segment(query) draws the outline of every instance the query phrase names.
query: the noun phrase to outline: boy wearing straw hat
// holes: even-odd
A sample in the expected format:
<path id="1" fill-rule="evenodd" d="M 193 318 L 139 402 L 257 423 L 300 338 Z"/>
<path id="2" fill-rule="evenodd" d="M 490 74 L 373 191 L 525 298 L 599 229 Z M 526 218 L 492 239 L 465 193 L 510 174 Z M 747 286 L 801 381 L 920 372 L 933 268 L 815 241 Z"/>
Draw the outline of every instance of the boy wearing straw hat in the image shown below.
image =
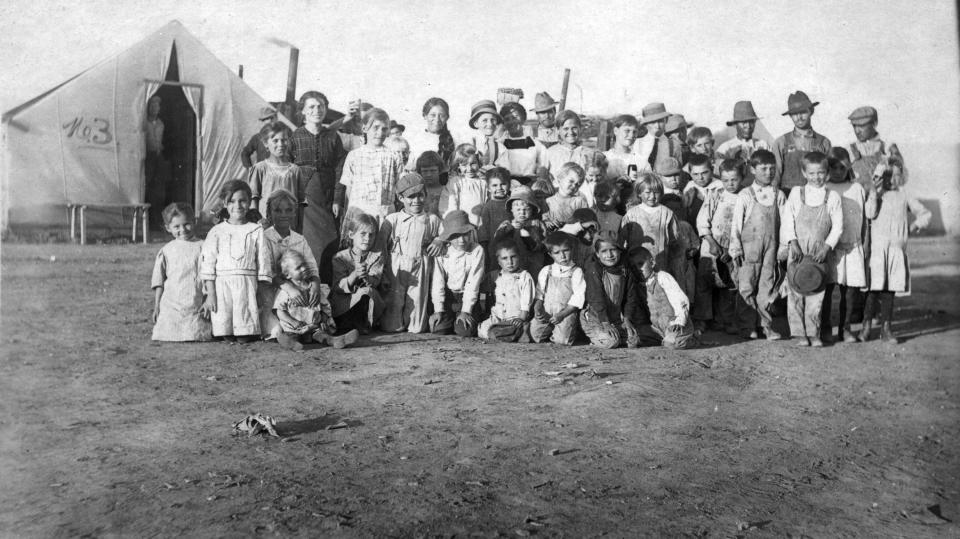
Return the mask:
<path id="1" fill-rule="evenodd" d="M 673 156 L 670 142 L 665 134 L 667 121 L 671 114 L 666 109 L 664 103 L 656 102 L 646 105 L 642 110 L 640 120 L 641 127 L 648 132 L 636 141 L 634 151 L 638 156 L 638 161 L 647 163 L 652 170 L 661 158 Z"/>
<path id="2" fill-rule="evenodd" d="M 481 167 L 494 166 L 499 157 L 504 153 L 505 149 L 498 140 L 497 133 L 499 126 L 504 122 L 493 101 L 489 100 L 482 100 L 473 105 L 470 119 L 468 123 L 469 127 L 475 130 L 471 142 L 476 147 L 481 158 Z"/>
<path id="3" fill-rule="evenodd" d="M 536 113 L 539 122 L 535 134 L 535 139 L 542 143 L 547 148 L 556 144 L 559 142 L 559 135 L 555 120 L 557 109 L 557 102 L 546 92 L 541 92 L 536 94 L 534 101 L 534 107 L 530 110 Z"/>
<path id="4" fill-rule="evenodd" d="M 434 312 L 430 317 L 429 322 L 431 332 L 437 334 L 448 334 L 452 332 L 462 337 L 475 336 L 477 331 L 477 319 L 479 315 L 479 291 L 485 268 L 484 249 L 476 240 L 476 227 L 470 222 L 468 214 L 461 210 L 455 210 L 444 216 L 440 239 L 448 244 L 444 254 L 435 258 L 431 290 Z"/>
<path id="5" fill-rule="evenodd" d="M 782 135 L 775 141 L 772 150 L 776 160 L 776 169 L 778 177 L 778 187 L 788 192 L 793 188 L 804 184 L 804 177 L 802 173 L 802 157 L 809 152 L 819 152 L 828 155 L 831 148 L 831 141 L 812 129 L 811 118 L 819 102 L 812 102 L 808 96 L 803 91 L 799 90 L 789 95 L 788 100 L 787 111 L 782 114 L 790 117 L 794 124 L 793 130 Z"/>
<path id="6" fill-rule="evenodd" d="M 754 151 L 761 149 L 766 150 L 771 149 L 765 140 L 753 138 L 756 122 L 760 119 L 756 114 L 751 101 L 738 101 L 735 105 L 732 119 L 726 122 L 726 126 L 736 126 L 736 137 L 726 141 L 719 146 L 716 151 L 719 159 L 735 159 L 746 165 L 749 161 Z"/>

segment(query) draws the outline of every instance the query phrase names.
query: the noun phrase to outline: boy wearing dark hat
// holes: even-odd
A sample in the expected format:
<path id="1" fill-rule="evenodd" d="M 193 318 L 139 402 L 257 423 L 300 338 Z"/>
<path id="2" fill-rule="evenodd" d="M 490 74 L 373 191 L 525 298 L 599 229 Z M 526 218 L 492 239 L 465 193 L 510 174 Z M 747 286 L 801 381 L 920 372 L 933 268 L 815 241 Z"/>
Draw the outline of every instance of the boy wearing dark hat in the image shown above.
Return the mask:
<path id="1" fill-rule="evenodd" d="M 440 239 L 447 244 L 446 252 L 434 258 L 434 266 L 431 291 L 434 311 L 429 320 L 431 332 L 439 334 L 448 334 L 453 332 L 462 337 L 476 336 L 477 320 L 480 314 L 479 291 L 485 268 L 484 249 L 476 240 L 476 228 L 469 220 L 468 214 L 461 210 L 453 210 L 444 217 Z"/>
<path id="2" fill-rule="evenodd" d="M 762 149 L 769 151 L 770 147 L 766 141 L 752 137 L 759 118 L 755 112 L 751 101 L 740 101 L 735 104 L 733 118 L 725 123 L 729 126 L 736 126 L 736 136 L 722 143 L 716 150 L 717 156 L 721 159 L 735 159 L 746 165 L 749 161 L 754 151 Z"/>
<path id="3" fill-rule="evenodd" d="M 792 336 L 798 338 L 797 346 L 823 346 L 821 335 L 821 312 L 828 275 L 825 263 L 841 237 L 843 229 L 843 217 L 842 202 L 838 193 L 825 188 L 829 172 L 827 155 L 819 152 L 810 152 L 802 158 L 802 172 L 807 184 L 793 188 L 784 207 L 780 235 L 780 243 L 789 247 L 787 275 L 788 287 L 788 318 Z"/>
<path id="4" fill-rule="evenodd" d="M 425 212 L 425 187 L 423 178 L 418 173 L 407 173 L 400 178 L 396 186 L 397 195 L 403 205 L 403 210 L 388 215 L 383 219 L 377 244 L 383 246 L 387 259 L 385 274 L 389 290 L 380 328 L 388 332 L 408 331 L 412 333 L 422 333 L 428 329 L 429 296 L 433 266 L 432 258 L 439 255 L 443 244 L 439 239 L 440 218 L 433 214 Z"/>
<path id="5" fill-rule="evenodd" d="M 546 92 L 541 92 L 536 94 L 534 102 L 534 106 L 531 111 L 536 113 L 539 122 L 535 134 L 535 138 L 547 148 L 551 147 L 559 142 L 559 132 L 555 124 L 555 120 L 557 109 L 557 102 Z"/>
<path id="6" fill-rule="evenodd" d="M 261 130 L 256 134 L 252 136 L 246 145 L 241 149 L 241 160 L 244 168 L 249 169 L 257 163 L 266 159 L 271 154 L 262 141 L 262 136 L 266 128 L 277 119 L 277 112 L 271 107 L 261 107 L 259 120 L 262 122 Z"/>
<path id="7" fill-rule="evenodd" d="M 804 184 L 804 177 L 801 170 L 802 166 L 801 161 L 804 155 L 810 152 L 819 152 L 825 155 L 829 154 L 831 143 L 826 137 L 814 131 L 810 120 L 819 102 L 812 102 L 805 92 L 798 91 L 789 95 L 788 100 L 787 111 L 782 114 L 790 117 L 795 126 L 793 130 L 782 135 L 775 140 L 772 150 L 776 159 L 776 171 L 779 179 L 776 185 L 787 192 L 796 187 Z"/>

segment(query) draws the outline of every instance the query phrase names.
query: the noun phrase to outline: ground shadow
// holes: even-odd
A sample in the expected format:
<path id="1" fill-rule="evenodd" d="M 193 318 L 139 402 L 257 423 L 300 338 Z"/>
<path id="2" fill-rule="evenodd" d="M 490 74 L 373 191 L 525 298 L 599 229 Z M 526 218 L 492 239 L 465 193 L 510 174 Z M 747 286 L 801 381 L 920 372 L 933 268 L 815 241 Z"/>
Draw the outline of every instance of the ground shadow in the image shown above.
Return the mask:
<path id="1" fill-rule="evenodd" d="M 351 428 L 364 425 L 358 420 L 345 419 L 337 414 L 325 414 L 322 416 L 309 419 L 278 422 L 275 426 L 276 431 L 280 437 L 285 438 L 327 430 L 333 430 L 341 428 Z"/>

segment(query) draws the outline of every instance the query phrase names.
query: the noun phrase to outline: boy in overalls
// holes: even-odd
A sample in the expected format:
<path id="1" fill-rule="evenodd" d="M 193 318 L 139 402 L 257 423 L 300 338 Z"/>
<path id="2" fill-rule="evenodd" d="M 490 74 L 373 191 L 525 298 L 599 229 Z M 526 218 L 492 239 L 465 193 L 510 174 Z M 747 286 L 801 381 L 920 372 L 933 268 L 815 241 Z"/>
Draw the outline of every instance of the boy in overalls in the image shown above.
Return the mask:
<path id="1" fill-rule="evenodd" d="M 772 150 L 777 161 L 776 170 L 778 179 L 777 185 L 787 193 L 793 188 L 804 184 L 804 177 L 801 171 L 802 165 L 801 160 L 804 155 L 810 152 L 819 152 L 827 155 L 831 148 L 831 142 L 824 136 L 814 131 L 811 124 L 811 118 L 819 102 L 812 102 L 804 92 L 798 91 L 788 96 L 788 110 L 782 115 L 790 117 L 795 126 L 793 130 L 782 135 L 775 141 Z"/>
<path id="2" fill-rule="evenodd" d="M 573 344 L 579 329 L 579 311 L 585 306 L 586 284 L 582 269 L 574 264 L 573 257 L 574 237 L 562 232 L 554 232 L 547 236 L 545 243 L 554 262 L 542 268 L 538 275 L 536 298 L 534 305 L 534 317 L 530 325 L 531 336 L 534 342 L 541 343 L 549 341 L 556 344 L 569 345 Z"/>
<path id="3" fill-rule="evenodd" d="M 781 232 L 781 242 L 789 246 L 788 273 L 791 266 L 799 264 L 808 256 L 817 264 L 823 264 L 840 239 L 843 225 L 842 202 L 838 193 L 824 188 L 830 171 L 827 156 L 819 152 L 810 152 L 802 158 L 802 172 L 807 184 L 792 189 L 784 208 Z M 824 346 L 821 337 L 821 312 L 824 295 L 822 287 L 819 291 L 798 290 L 796 284 L 791 282 L 788 288 L 788 318 L 792 336 L 798 338 L 797 346 Z"/>
<path id="4" fill-rule="evenodd" d="M 690 302 L 674 278 L 668 273 L 657 269 L 655 259 L 649 250 L 641 247 L 632 250 L 629 255 L 631 264 L 639 270 L 645 286 L 645 299 L 650 317 L 650 325 L 641 326 L 637 328 L 640 343 L 645 346 L 658 345 L 674 349 L 684 349 L 696 346 L 697 340 L 692 322 L 689 316 Z"/>
<path id="5" fill-rule="evenodd" d="M 778 266 L 777 260 L 779 219 L 787 197 L 773 185 L 775 161 L 774 155 L 768 150 L 757 150 L 750 158 L 751 174 L 754 178 L 754 183 L 742 189 L 734 206 L 729 253 L 736 267 L 739 293 L 747 305 L 749 311 L 740 321 L 742 333 L 749 338 L 759 338 L 758 324 L 769 340 L 779 340 L 782 336 L 772 328 L 773 317 L 769 309 L 777 295 L 776 286 Z"/>

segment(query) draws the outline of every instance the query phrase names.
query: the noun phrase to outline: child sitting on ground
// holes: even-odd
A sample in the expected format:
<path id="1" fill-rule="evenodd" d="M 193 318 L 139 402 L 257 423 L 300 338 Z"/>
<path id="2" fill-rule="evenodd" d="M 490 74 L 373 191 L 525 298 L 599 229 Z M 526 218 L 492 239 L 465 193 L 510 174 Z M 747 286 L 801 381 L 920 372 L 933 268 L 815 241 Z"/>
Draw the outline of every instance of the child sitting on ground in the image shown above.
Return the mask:
<path id="1" fill-rule="evenodd" d="M 480 210 L 488 198 L 487 181 L 480 174 L 480 157 L 475 147 L 470 144 L 461 144 L 456 148 L 450 168 L 458 172 L 457 177 L 448 185 L 449 197 L 447 213 L 457 210 L 464 210 L 470 218 L 470 222 L 475 225 L 480 225 Z"/>
<path id="2" fill-rule="evenodd" d="M 630 252 L 631 264 L 638 268 L 644 283 L 646 294 L 646 302 L 650 318 L 650 325 L 638 328 L 641 342 L 645 344 L 662 345 L 667 348 L 682 349 L 688 348 L 696 344 L 694 329 L 689 317 L 689 302 L 677 283 L 669 273 L 657 270 L 654 256 L 646 248 L 640 248 Z"/>
<path id="3" fill-rule="evenodd" d="M 388 332 L 408 331 L 412 333 L 421 333 L 427 331 L 430 286 L 433 268 L 432 258 L 440 254 L 444 243 L 438 239 L 440 220 L 436 215 L 424 213 L 425 188 L 423 178 L 417 173 L 406 173 L 397 184 L 397 191 L 403 210 L 390 214 L 383 220 L 377 245 L 383 246 L 388 258 L 386 276 L 389 292 L 380 328 Z"/>
<path id="4" fill-rule="evenodd" d="M 282 332 L 277 335 L 278 342 L 289 349 L 298 351 L 303 349 L 303 344 L 314 343 L 325 343 L 339 349 L 356 342 L 359 333 L 355 329 L 339 336 L 335 336 L 336 328 L 328 299 L 329 289 L 328 285 L 321 285 L 320 301 L 314 306 L 304 305 L 299 298 L 299 294 L 289 294 L 286 288 L 281 288 L 275 299 L 274 307 Z M 306 291 L 309 287 L 312 279 L 303 256 L 298 251 L 288 250 L 282 254 L 280 264 L 288 284 L 292 285 L 298 292 Z"/>
<path id="5" fill-rule="evenodd" d="M 663 195 L 663 185 L 657 175 L 648 172 L 640 178 L 637 193 L 640 203 L 628 209 L 622 220 L 622 234 L 627 250 L 631 252 L 641 247 L 645 248 L 654 256 L 656 268 L 670 268 L 672 259 L 682 257 L 683 253 L 678 251 L 677 245 L 679 232 L 676 218 L 673 212 L 662 206 L 660 202 Z"/>
<path id="6" fill-rule="evenodd" d="M 433 151 L 426 151 L 417 159 L 415 171 L 423 177 L 425 185 L 425 212 L 441 217 L 446 213 L 449 200 L 449 192 L 445 184 L 446 168 L 440 155 Z"/>
<path id="7" fill-rule="evenodd" d="M 300 206 L 304 199 L 304 189 L 309 178 L 304 177 L 301 168 L 289 160 L 290 141 L 292 133 L 289 127 L 282 122 L 275 122 L 268 125 L 262 132 L 261 137 L 270 154 L 266 159 L 253 165 L 250 175 L 250 187 L 252 194 L 252 205 L 260 214 L 261 218 L 265 217 L 267 212 L 267 201 L 272 193 L 279 189 L 284 189 L 293 194 L 297 203 L 294 208 L 295 214 L 292 223 L 296 229 L 299 222 Z"/>
<path id="8" fill-rule="evenodd" d="M 246 182 L 239 180 L 228 180 L 219 192 L 226 219 L 213 227 L 208 233 L 203 244 L 200 269 L 200 277 L 204 285 L 204 309 L 211 314 L 213 335 L 230 342 L 248 343 L 258 339 L 261 333 L 257 297 L 263 293 L 257 288 L 264 288 L 272 282 L 272 263 L 260 224 L 247 220 L 251 204 L 251 190 Z"/>
<path id="9" fill-rule="evenodd" d="M 384 271 L 384 258 L 382 252 L 373 249 L 379 228 L 376 221 L 371 215 L 359 214 L 343 227 L 346 232 L 345 249 L 337 253 L 333 259 L 333 285 L 330 297 L 330 301 L 335 322 L 340 329 L 357 329 L 362 334 L 366 334 L 379 322 L 385 307 L 383 299 L 379 291 Z"/>
<path id="10" fill-rule="evenodd" d="M 730 228 L 730 242 L 729 253 L 737 269 L 737 288 L 746 306 L 743 317 L 739 316 L 741 335 L 753 339 L 760 337 L 758 329 L 762 329 L 768 341 L 775 341 L 782 338 L 779 332 L 773 329 L 773 315 L 770 309 L 778 294 L 776 287 L 778 266 L 777 260 L 780 216 L 788 198 L 773 185 L 776 163 L 773 153 L 766 150 L 758 150 L 750 156 L 750 169 L 753 183 L 741 189 L 733 206 L 733 221 Z M 724 159 L 721 168 L 729 168 L 729 162 Z M 726 177 L 732 180 L 733 175 L 728 172 Z"/>
<path id="11" fill-rule="evenodd" d="M 622 215 L 618 213 L 618 208 L 620 204 L 620 187 L 614 182 L 606 180 L 597 183 L 594 189 L 594 197 L 596 201 L 596 215 L 599 228 L 599 232 L 609 231 L 616 235 L 619 234 L 622 220 Z"/>
<path id="12" fill-rule="evenodd" d="M 789 246 L 788 271 L 788 318 L 792 337 L 798 338 L 797 346 L 823 347 L 821 335 L 821 312 L 824 294 L 823 286 L 807 289 L 802 282 L 789 278 L 792 271 L 795 275 L 801 263 L 814 263 L 821 270 L 823 285 L 827 284 L 826 261 L 842 236 L 843 218 L 842 203 L 838 194 L 825 188 L 826 181 L 829 173 L 827 156 L 819 152 L 809 152 L 802 157 L 802 174 L 807 184 L 793 188 L 785 204 L 780 234 L 781 243 Z"/>
<path id="13" fill-rule="evenodd" d="M 192 207 L 185 203 L 173 203 L 164 208 L 162 215 L 166 230 L 175 238 L 163 246 L 156 257 L 151 283 L 155 296 L 152 318 L 154 325 L 151 339 L 157 341 L 208 341 L 212 338 L 209 312 L 204 309 L 203 286 L 199 276 L 202 242 L 194 235 L 195 215 Z"/>
<path id="14" fill-rule="evenodd" d="M 536 294 L 536 285 L 531 275 L 521 267 L 521 256 L 517 245 L 513 240 L 507 239 L 495 245 L 496 258 L 501 270 L 493 270 L 487 274 L 481 287 L 481 291 L 486 294 L 490 316 L 479 325 L 478 336 L 484 339 L 494 339 L 504 342 L 517 342 L 525 333 L 529 339 L 529 320 Z"/>
<path id="15" fill-rule="evenodd" d="M 616 234 L 608 231 L 599 233 L 594 242 L 594 255 L 584 266 L 586 286 L 586 307 L 581 311 L 580 320 L 581 328 L 592 345 L 609 349 L 624 345 L 631 348 L 637 347 L 640 342 L 637 327 L 645 322 L 641 302 L 640 280 L 634 269 L 624 260 L 622 248 L 618 241 Z"/>
<path id="16" fill-rule="evenodd" d="M 547 236 L 545 243 L 554 262 L 540 270 L 537 281 L 538 285 L 536 299 L 534 305 L 534 318 L 531 322 L 530 329 L 532 340 L 538 343 L 549 341 L 560 345 L 573 345 L 579 324 L 578 313 L 585 303 L 586 286 L 582 269 L 573 264 L 572 254 L 574 238 L 565 233 L 555 232 Z"/>
<path id="17" fill-rule="evenodd" d="M 554 230 L 566 223 L 572 216 L 574 211 L 581 208 L 588 208 L 589 204 L 584 196 L 580 192 L 580 187 L 585 179 L 585 171 L 580 165 L 571 162 L 563 164 L 556 172 L 557 193 L 547 199 L 548 213 L 543 217 L 548 229 Z"/>
<path id="18" fill-rule="evenodd" d="M 531 275 L 538 275 L 545 262 L 545 251 L 544 238 L 546 234 L 545 226 L 539 219 L 540 211 L 533 194 L 529 188 L 521 186 L 513 191 L 506 203 L 510 219 L 503 221 L 494 233 L 491 243 L 494 246 L 506 240 L 513 241 L 517 247 L 520 258 L 521 268 L 527 270 Z M 496 253 L 488 250 L 488 256 L 495 256 Z"/>
<path id="19" fill-rule="evenodd" d="M 828 262 L 830 280 L 825 289 L 822 311 L 821 328 L 821 339 L 830 338 L 832 328 L 831 319 L 832 297 L 835 288 L 839 288 L 839 316 L 836 336 L 838 341 L 850 343 L 858 342 L 857 335 L 851 331 L 849 326 L 857 300 L 858 290 L 867 286 L 864 246 L 866 228 L 865 207 L 868 197 L 875 199 L 870 203 L 875 205 L 876 189 L 871 189 L 868 195 L 861 184 L 854 179 L 848 152 L 843 147 L 834 147 L 830 150 L 829 167 L 829 180 L 825 188 L 840 195 L 843 214 L 843 232 Z"/>
<path id="20" fill-rule="evenodd" d="M 909 264 L 906 252 L 909 231 L 918 231 L 928 227 L 932 213 L 904 190 L 904 171 L 902 162 L 896 158 L 889 158 L 886 163 L 881 162 L 874 173 L 874 183 L 878 193 L 874 203 L 867 205 L 866 215 L 871 221 L 871 238 L 869 268 L 870 272 L 869 287 L 864 311 L 863 326 L 860 337 L 864 342 L 871 338 L 872 320 L 879 304 L 880 335 L 883 342 L 894 344 L 898 342 L 891 329 L 895 294 L 905 295 L 910 292 Z M 909 224 L 908 212 L 914 214 L 914 222 Z"/>
<path id="21" fill-rule="evenodd" d="M 437 334 L 448 334 L 452 332 L 462 337 L 475 336 L 480 313 L 479 290 L 485 267 L 484 250 L 476 241 L 476 229 L 465 212 L 461 210 L 456 210 L 447 214 L 443 221 L 440 239 L 447 244 L 446 252 L 434 258 L 434 266 L 431 290 L 434 311 L 429 320 L 431 332 Z"/>
<path id="22" fill-rule="evenodd" d="M 304 237 L 291 229 L 296 216 L 297 201 L 293 194 L 283 188 L 273 192 L 267 200 L 265 221 L 273 224 L 264 231 L 264 238 L 270 257 L 274 278 L 271 285 L 263 287 L 259 298 L 261 334 L 264 339 L 276 338 L 280 330 L 278 322 L 273 310 L 274 300 L 279 289 L 284 286 L 290 296 L 297 296 L 300 292 L 286 281 L 280 267 L 280 258 L 284 251 L 291 250 L 299 252 L 304 258 L 307 267 L 309 288 L 300 297 L 304 304 L 316 305 L 320 298 L 320 282 L 318 265 L 314 256 Z"/>
<path id="23" fill-rule="evenodd" d="M 695 295 L 696 271 L 696 264 L 701 242 L 695 229 L 687 221 L 682 198 L 674 194 L 670 194 L 663 197 L 662 204 L 676 215 L 678 230 L 677 247 L 678 255 L 672 258 L 673 264 L 670 272 L 675 278 L 692 305 Z"/>
<path id="24" fill-rule="evenodd" d="M 511 190 L 510 171 L 502 167 L 492 167 L 485 172 L 485 176 L 490 200 L 485 202 L 480 211 L 480 224 L 478 228 L 478 240 L 481 246 L 488 252 L 493 235 L 502 222 L 511 219 L 506 203 L 510 196 Z M 493 262 L 489 256 L 487 262 L 488 269 Z"/>

